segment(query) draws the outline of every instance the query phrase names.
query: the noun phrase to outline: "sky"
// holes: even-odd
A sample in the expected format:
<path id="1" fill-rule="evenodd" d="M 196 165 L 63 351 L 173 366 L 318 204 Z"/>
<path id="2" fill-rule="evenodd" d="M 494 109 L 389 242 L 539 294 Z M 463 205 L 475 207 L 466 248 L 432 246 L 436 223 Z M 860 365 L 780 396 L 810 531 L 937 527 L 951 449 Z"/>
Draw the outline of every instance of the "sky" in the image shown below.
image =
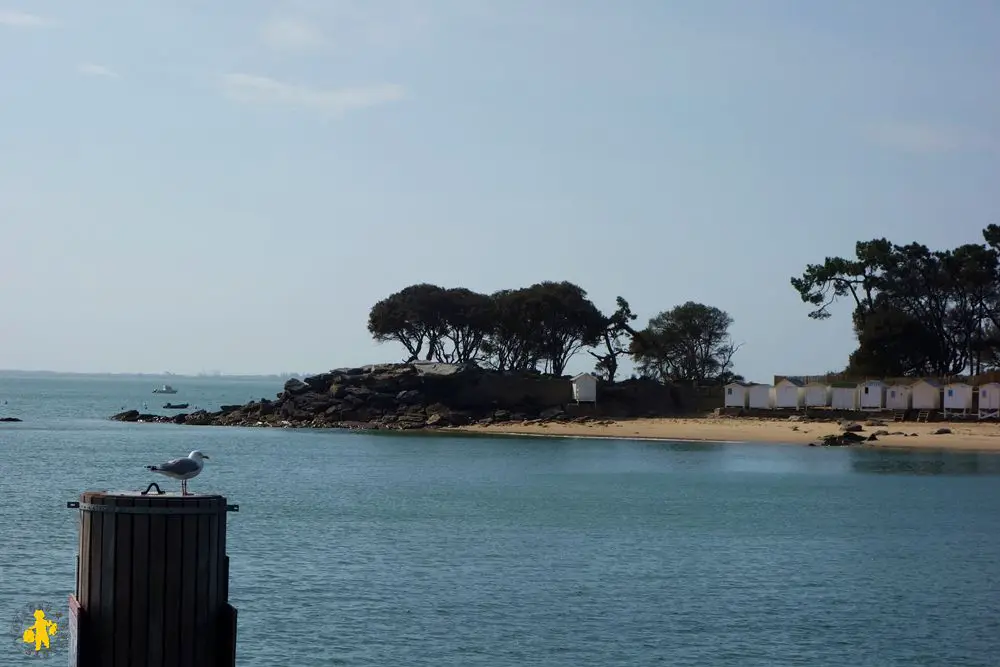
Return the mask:
<path id="1" fill-rule="evenodd" d="M 846 305 L 830 321 L 812 321 L 788 279 L 829 255 L 850 255 L 856 241 L 880 237 L 944 248 L 975 241 L 1000 212 L 1000 4 L 992 0 L 844 0 L 824 3 L 795 0 L 271 0 L 208 3 L 194 0 L 0 0 L 0 368 L 96 372 L 306 372 L 403 358 L 399 345 L 372 343 L 365 324 L 372 303 L 412 283 L 427 282 L 488 292 L 550 280 L 573 280 L 606 312 L 622 294 L 643 322 L 689 299 L 720 307 L 733 317 L 736 371 L 755 381 L 841 369 L 855 344 Z M 593 359 L 580 354 L 569 370 L 590 370 Z"/>

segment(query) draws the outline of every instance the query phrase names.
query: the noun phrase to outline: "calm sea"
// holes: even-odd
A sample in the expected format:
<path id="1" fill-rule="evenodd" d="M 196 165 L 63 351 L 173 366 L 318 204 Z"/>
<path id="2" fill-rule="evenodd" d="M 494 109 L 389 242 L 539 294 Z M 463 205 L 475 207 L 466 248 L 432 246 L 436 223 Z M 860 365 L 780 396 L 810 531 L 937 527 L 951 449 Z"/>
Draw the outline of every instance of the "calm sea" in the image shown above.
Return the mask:
<path id="1" fill-rule="evenodd" d="M 170 377 L 181 392 L 167 397 L 150 394 L 164 379 L 0 378 L 0 415 L 22 416 L 24 424 L 0 425 L 0 628 L 0 666 L 25 662 L 7 628 L 19 608 L 40 600 L 63 604 L 74 585 L 77 513 L 64 507 L 85 489 L 141 489 L 154 479 L 142 467 L 199 448 L 212 457 L 191 490 L 222 493 L 242 511 L 230 514 L 231 600 L 239 610 L 238 664 L 243 667 L 394 666 L 663 666 L 1000 666 L 1000 458 L 977 454 L 899 453 L 779 446 L 413 436 L 117 424 L 103 418 L 125 407 L 157 407 L 167 400 L 209 408 L 275 394 L 280 383 Z"/>

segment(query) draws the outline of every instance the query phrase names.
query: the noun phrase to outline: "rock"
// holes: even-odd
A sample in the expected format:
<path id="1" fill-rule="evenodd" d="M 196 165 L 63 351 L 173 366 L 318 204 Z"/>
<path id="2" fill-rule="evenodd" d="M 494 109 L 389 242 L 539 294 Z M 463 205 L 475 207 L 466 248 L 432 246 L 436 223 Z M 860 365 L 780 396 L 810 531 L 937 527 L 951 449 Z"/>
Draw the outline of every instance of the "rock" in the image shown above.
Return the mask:
<path id="1" fill-rule="evenodd" d="M 792 415 L 788 417 L 788 421 L 792 422 L 796 422 L 803 421 L 804 417 L 800 415 Z"/>
<path id="2" fill-rule="evenodd" d="M 948 434 L 953 433 L 951 429 L 946 427 L 942 427 L 937 429 L 931 433 L 936 435 L 940 434 Z"/>
<path id="3" fill-rule="evenodd" d="M 865 426 L 874 427 L 885 426 L 888 424 L 884 420 L 876 419 L 870 419 L 865 422 Z"/>
<path id="4" fill-rule="evenodd" d="M 117 414 L 111 417 L 112 420 L 124 422 L 138 422 L 140 414 L 138 410 L 129 410 Z"/>
<path id="5" fill-rule="evenodd" d="M 413 389 L 400 391 L 396 396 L 396 400 L 400 403 L 407 404 L 411 404 L 420 402 L 422 398 L 420 391 Z"/>
<path id="6" fill-rule="evenodd" d="M 394 411 L 397 405 L 395 395 L 391 394 L 375 392 L 368 398 L 368 405 L 372 408 L 387 411 Z"/>
<path id="7" fill-rule="evenodd" d="M 471 423 L 471 419 L 467 414 L 459 412 L 451 412 L 448 417 L 448 420 L 452 426 L 464 426 Z"/>
<path id="8" fill-rule="evenodd" d="M 844 433 L 827 435 L 821 438 L 820 442 L 813 446 L 846 446 L 866 441 L 870 439 L 853 431 L 845 431 Z"/>
<path id="9" fill-rule="evenodd" d="M 508 375 L 497 382 L 497 372 L 484 370 L 473 364 L 451 364 L 416 362 L 408 364 L 378 364 L 361 367 L 336 369 L 306 378 L 288 378 L 273 400 L 262 399 L 241 405 L 226 405 L 215 411 L 202 410 L 170 416 L 141 414 L 137 411 L 125 411 L 111 418 L 119 421 L 279 428 L 411 429 L 504 422 L 525 423 L 537 418 L 539 423 L 553 420 L 595 423 L 592 418 L 571 416 L 563 406 L 545 402 L 538 396 L 556 396 L 560 393 L 549 388 L 539 394 L 539 383 L 559 380 L 540 378 L 538 374 Z M 622 417 L 638 416 L 663 403 L 664 385 L 655 385 L 653 394 L 637 402 L 632 393 L 650 390 L 626 382 L 607 388 L 610 397 L 619 396 L 617 413 Z M 667 403 L 680 405 L 680 400 L 666 396 Z M 518 386 L 519 376 L 526 381 L 525 387 Z M 664 416 L 663 411 L 652 410 L 654 416 Z M 605 405 L 615 405 L 615 399 Z"/>
<path id="10" fill-rule="evenodd" d="M 310 390 L 310 386 L 301 380 L 296 378 L 292 378 L 285 382 L 283 387 L 285 392 L 292 395 L 299 394 Z"/>
<path id="11" fill-rule="evenodd" d="M 187 416 L 184 423 L 188 425 L 212 425 L 212 417 L 207 411 L 199 410 Z"/>
<path id="12" fill-rule="evenodd" d="M 11 417 L 2 417 L 4 418 L 0 418 L 0 422 L 5 423 L 14 423 L 21 422 L 23 421 L 19 418 Z"/>
<path id="13" fill-rule="evenodd" d="M 891 435 L 889 431 L 884 429 L 881 429 L 876 431 L 871 435 L 876 436 L 886 436 Z"/>
<path id="14" fill-rule="evenodd" d="M 863 426 L 859 423 L 847 421 L 841 421 L 840 426 L 841 430 L 845 432 L 859 432 L 863 431 Z"/>
<path id="15" fill-rule="evenodd" d="M 425 423 L 427 426 L 434 427 L 443 427 L 449 425 L 447 417 L 439 413 L 435 413 L 428 417 Z"/>
<path id="16" fill-rule="evenodd" d="M 331 372 L 305 378 L 304 383 L 313 391 L 321 392 L 328 390 L 326 389 L 332 385 L 335 374 Z M 287 382 L 286 384 L 286 391 L 287 389 Z"/>
<path id="17" fill-rule="evenodd" d="M 559 418 L 564 412 L 563 408 L 560 406 L 546 409 L 539 413 L 539 418 L 542 420 L 551 420 Z"/>

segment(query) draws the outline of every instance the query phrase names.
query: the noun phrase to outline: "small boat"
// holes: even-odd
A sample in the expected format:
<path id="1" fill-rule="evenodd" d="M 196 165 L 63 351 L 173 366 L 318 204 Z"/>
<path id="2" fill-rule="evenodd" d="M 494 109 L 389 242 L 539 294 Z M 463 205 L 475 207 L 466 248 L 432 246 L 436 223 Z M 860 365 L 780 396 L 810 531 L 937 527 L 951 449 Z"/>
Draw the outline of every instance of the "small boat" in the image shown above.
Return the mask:
<path id="1" fill-rule="evenodd" d="M 153 390 L 153 393 L 162 394 L 176 394 L 178 391 L 169 385 L 164 384 L 159 388 Z"/>
<path id="2" fill-rule="evenodd" d="M 185 409 L 189 407 L 189 403 L 181 403 L 177 404 L 167 403 L 163 405 L 163 409 Z"/>

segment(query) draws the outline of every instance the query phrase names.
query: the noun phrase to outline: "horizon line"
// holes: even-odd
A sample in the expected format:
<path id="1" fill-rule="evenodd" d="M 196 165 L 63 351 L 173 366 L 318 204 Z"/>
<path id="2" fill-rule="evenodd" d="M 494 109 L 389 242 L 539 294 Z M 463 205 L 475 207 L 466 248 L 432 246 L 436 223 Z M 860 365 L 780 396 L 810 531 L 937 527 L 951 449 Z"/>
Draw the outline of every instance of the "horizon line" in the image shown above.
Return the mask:
<path id="1" fill-rule="evenodd" d="M 89 376 L 118 376 L 141 377 L 171 377 L 194 378 L 247 378 L 306 377 L 319 374 L 326 371 L 304 373 L 300 372 L 262 373 L 235 373 L 213 372 L 187 373 L 177 373 L 166 371 L 153 372 L 131 371 L 69 371 L 46 369 L 24 369 L 0 368 L 0 375 L 8 374 L 25 375 L 66 375 Z"/>

